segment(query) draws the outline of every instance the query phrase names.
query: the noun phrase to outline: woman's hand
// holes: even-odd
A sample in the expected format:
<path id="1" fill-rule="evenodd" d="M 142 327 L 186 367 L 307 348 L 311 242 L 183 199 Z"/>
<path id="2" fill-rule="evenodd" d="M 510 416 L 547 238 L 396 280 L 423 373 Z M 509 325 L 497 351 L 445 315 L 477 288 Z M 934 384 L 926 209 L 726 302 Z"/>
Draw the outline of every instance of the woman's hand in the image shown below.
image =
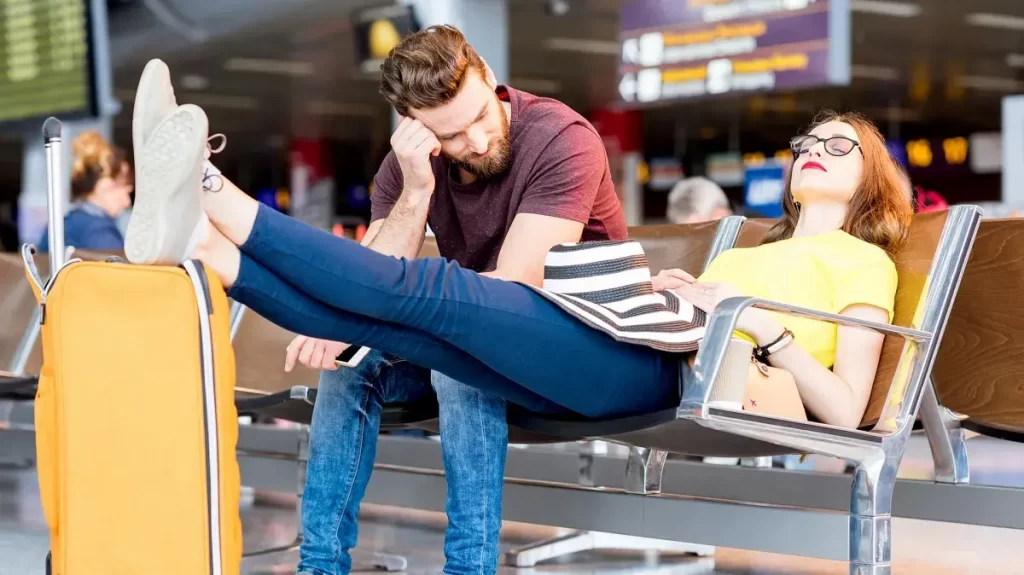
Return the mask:
<path id="1" fill-rule="evenodd" d="M 732 297 L 740 297 L 744 296 L 733 285 L 723 282 L 696 282 L 691 284 L 687 284 L 675 289 L 676 293 L 685 300 L 710 315 L 723 300 Z M 766 317 L 762 310 L 754 308 L 748 308 L 741 313 L 737 323 L 737 329 L 749 335 L 760 342 L 759 334 L 765 332 Z"/>
<path id="2" fill-rule="evenodd" d="M 653 289 L 656 292 L 668 290 L 673 290 L 682 286 L 695 283 L 695 278 L 688 273 L 680 269 L 668 269 L 660 272 L 652 278 Z"/>
<path id="3" fill-rule="evenodd" d="M 730 284 L 723 282 L 693 282 L 675 288 L 676 293 L 684 299 L 710 315 L 720 302 L 729 297 L 741 296 L 738 290 Z"/>

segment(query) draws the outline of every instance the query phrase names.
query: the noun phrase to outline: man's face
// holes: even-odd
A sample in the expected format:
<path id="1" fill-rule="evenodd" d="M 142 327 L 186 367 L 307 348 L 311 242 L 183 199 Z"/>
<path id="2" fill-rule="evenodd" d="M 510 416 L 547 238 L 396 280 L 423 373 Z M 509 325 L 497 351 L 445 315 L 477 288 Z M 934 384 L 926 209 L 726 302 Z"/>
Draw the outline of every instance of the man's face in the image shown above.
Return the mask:
<path id="1" fill-rule="evenodd" d="M 475 71 L 470 70 L 462 88 L 451 102 L 435 108 L 411 110 L 411 114 L 435 134 L 442 146 L 442 152 L 454 163 L 469 172 L 483 178 L 487 178 L 503 174 L 508 168 L 510 157 L 509 126 L 508 118 L 493 86 L 489 84 Z"/>

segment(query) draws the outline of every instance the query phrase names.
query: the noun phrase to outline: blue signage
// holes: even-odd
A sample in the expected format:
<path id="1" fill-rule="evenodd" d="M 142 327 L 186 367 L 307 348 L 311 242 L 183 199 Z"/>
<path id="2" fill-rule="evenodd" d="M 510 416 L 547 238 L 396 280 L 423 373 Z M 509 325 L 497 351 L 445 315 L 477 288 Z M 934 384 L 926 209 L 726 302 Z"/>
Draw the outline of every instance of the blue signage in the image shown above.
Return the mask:
<path id="1" fill-rule="evenodd" d="M 744 202 L 748 209 L 756 212 L 760 217 L 775 218 L 783 216 L 783 208 L 782 204 L 785 185 L 784 176 L 784 169 L 782 165 L 769 163 L 759 166 L 746 168 L 745 172 L 744 195 Z"/>
<path id="2" fill-rule="evenodd" d="M 786 90 L 832 85 L 848 85 L 851 77 L 851 24 L 849 0 L 627 0 L 620 5 L 620 47 L 618 88 L 623 103 L 641 105 L 670 100 L 682 100 L 729 94 Z"/>

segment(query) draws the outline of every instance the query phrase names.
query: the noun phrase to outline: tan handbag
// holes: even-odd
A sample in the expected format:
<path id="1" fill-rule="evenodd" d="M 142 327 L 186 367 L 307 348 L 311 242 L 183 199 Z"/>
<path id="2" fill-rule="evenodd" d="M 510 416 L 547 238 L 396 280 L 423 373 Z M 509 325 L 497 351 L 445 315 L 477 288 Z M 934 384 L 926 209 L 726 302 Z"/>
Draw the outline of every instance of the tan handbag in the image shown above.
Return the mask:
<path id="1" fill-rule="evenodd" d="M 734 338 L 730 341 L 717 378 L 708 397 L 708 404 L 716 406 L 734 405 L 734 409 L 740 409 L 740 398 L 743 398 L 742 409 L 746 411 L 806 422 L 808 418 L 792 374 L 786 370 L 770 366 L 758 361 L 753 352 L 753 345 L 747 341 Z M 696 358 L 694 354 L 688 360 L 692 368 Z M 747 367 L 744 376 L 744 363 Z"/>
<path id="2" fill-rule="evenodd" d="M 797 387 L 794 376 L 786 370 L 766 365 L 760 362 L 752 355 L 743 409 L 746 411 L 806 422 L 808 418 Z"/>

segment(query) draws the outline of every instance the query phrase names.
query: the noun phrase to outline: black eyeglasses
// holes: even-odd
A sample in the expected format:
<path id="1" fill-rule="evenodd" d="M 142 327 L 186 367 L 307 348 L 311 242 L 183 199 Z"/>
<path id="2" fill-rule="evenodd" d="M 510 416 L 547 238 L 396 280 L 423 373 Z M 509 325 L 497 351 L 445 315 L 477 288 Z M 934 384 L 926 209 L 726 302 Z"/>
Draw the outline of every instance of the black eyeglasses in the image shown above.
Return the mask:
<path id="1" fill-rule="evenodd" d="M 859 149 L 860 143 L 850 138 L 843 136 L 832 136 L 828 138 L 820 138 L 814 135 L 807 134 L 793 138 L 790 142 L 790 146 L 795 156 L 808 152 L 811 148 L 819 142 L 823 142 L 825 151 L 831 155 L 836 156 L 844 156 L 850 153 L 855 149 Z"/>

